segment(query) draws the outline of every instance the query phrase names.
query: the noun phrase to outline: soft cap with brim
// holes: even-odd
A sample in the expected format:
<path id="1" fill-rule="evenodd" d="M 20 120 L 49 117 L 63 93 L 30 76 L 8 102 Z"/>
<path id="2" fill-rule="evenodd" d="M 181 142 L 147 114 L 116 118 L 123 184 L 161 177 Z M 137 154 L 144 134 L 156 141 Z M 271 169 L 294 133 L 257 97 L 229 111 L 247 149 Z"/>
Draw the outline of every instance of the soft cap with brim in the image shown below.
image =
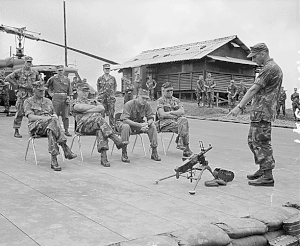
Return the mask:
<path id="1" fill-rule="evenodd" d="M 42 81 L 36 81 L 32 83 L 33 88 L 39 90 L 45 90 L 48 89 L 44 86 L 44 82 Z"/>
<path id="2" fill-rule="evenodd" d="M 149 95 L 149 91 L 145 89 L 143 89 L 139 91 L 138 95 L 142 96 L 144 98 L 150 99 Z"/>
<path id="3" fill-rule="evenodd" d="M 64 70 L 64 66 L 63 65 L 59 65 L 55 68 L 58 70 Z"/>
<path id="4" fill-rule="evenodd" d="M 250 58 L 257 54 L 258 53 L 262 51 L 268 51 L 268 48 L 265 43 L 259 43 L 257 44 L 252 47 L 250 47 L 251 49 L 251 51 L 250 54 L 246 57 Z"/>
<path id="5" fill-rule="evenodd" d="M 90 90 L 90 88 L 88 84 L 86 83 L 79 83 L 77 86 L 78 89 L 83 90 Z"/>

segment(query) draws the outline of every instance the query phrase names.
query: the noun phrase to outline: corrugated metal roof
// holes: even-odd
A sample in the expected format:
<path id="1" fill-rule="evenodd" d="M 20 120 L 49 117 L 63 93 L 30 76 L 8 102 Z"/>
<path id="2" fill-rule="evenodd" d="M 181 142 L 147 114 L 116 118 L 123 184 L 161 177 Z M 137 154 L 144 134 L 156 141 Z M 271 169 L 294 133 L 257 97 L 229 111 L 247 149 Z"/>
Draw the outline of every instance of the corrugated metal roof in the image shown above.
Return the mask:
<path id="1" fill-rule="evenodd" d="M 257 63 L 253 62 L 249 60 L 240 59 L 236 58 L 228 57 L 229 56 L 223 57 L 219 56 L 207 55 L 207 57 L 212 58 L 212 59 L 222 61 L 234 63 L 245 64 L 250 65 L 257 66 Z"/>
<path id="2" fill-rule="evenodd" d="M 248 47 L 241 42 L 236 35 L 225 37 L 222 38 L 204 41 L 194 43 L 175 46 L 145 51 L 129 60 L 119 65 L 113 65 L 112 68 L 115 69 L 119 69 L 132 67 L 136 67 L 144 65 L 173 62 L 178 61 L 189 60 L 200 59 L 207 55 L 218 48 L 231 41 L 235 42 L 245 50 L 250 51 Z"/>

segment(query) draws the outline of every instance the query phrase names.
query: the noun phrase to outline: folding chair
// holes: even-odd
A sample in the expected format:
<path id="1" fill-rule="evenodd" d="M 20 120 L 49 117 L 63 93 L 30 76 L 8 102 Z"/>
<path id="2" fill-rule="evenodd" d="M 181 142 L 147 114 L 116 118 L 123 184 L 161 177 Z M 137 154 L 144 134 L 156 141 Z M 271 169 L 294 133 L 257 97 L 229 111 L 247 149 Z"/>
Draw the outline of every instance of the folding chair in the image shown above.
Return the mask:
<path id="1" fill-rule="evenodd" d="M 30 138 L 28 139 L 27 148 L 26 146 L 25 161 L 26 161 L 29 148 L 30 142 L 32 145 L 34 156 L 35 161 L 36 165 L 38 165 L 37 160 L 36 152 L 35 147 L 35 140 L 38 139 L 43 138 L 47 138 L 47 136 L 34 136 L 30 135 Z M 60 151 L 62 158 L 63 162 L 64 160 L 63 152 L 62 150 Z"/>
<path id="2" fill-rule="evenodd" d="M 160 137 L 162 144 L 165 156 L 166 154 L 167 156 L 167 152 L 169 149 L 170 145 L 174 137 L 175 133 L 171 131 L 161 131 L 160 124 L 160 122 L 157 111 L 156 113 L 156 125 L 158 126 L 157 129 L 158 133 L 160 136 Z M 168 144 L 167 150 L 165 148 L 164 142 L 163 139 L 163 134 L 167 134 L 165 133 L 172 133 L 172 136 Z"/>
<path id="3" fill-rule="evenodd" d="M 81 137 L 85 136 L 96 136 L 93 134 L 83 134 L 76 131 L 77 125 L 76 119 L 75 121 L 74 132 L 75 134 L 73 138 L 72 137 L 72 141 L 71 144 L 70 149 L 72 149 L 74 142 L 75 138 L 78 138 L 78 145 L 80 153 L 81 159 L 83 162 L 83 155 L 82 150 Z M 97 138 L 95 137 L 95 139 L 91 153 L 91 157 L 92 156 L 95 146 L 96 146 Z"/>
<path id="4" fill-rule="evenodd" d="M 132 154 L 135 147 L 136 143 L 138 137 L 140 137 L 144 153 L 145 157 L 147 157 L 144 143 L 142 135 L 141 134 L 143 133 L 134 133 L 130 135 L 134 135 L 136 136 L 135 139 L 132 149 L 131 153 L 132 151 Z M 115 116 L 115 125 L 118 120 L 119 122 L 122 113 L 116 113 Z M 113 143 L 111 154 L 112 155 L 115 144 Z M 116 127 L 115 130 L 116 134 L 120 135 L 121 134 L 117 131 Z"/>

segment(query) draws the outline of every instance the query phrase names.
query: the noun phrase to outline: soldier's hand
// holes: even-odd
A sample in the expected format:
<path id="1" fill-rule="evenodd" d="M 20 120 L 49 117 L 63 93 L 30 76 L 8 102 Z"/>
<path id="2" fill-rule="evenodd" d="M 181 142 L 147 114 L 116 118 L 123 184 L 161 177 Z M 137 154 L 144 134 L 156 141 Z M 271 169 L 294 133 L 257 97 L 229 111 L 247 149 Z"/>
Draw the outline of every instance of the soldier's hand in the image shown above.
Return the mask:
<path id="1" fill-rule="evenodd" d="M 240 113 L 241 109 L 237 106 L 229 112 L 226 116 L 227 117 L 232 116 L 236 116 Z"/>

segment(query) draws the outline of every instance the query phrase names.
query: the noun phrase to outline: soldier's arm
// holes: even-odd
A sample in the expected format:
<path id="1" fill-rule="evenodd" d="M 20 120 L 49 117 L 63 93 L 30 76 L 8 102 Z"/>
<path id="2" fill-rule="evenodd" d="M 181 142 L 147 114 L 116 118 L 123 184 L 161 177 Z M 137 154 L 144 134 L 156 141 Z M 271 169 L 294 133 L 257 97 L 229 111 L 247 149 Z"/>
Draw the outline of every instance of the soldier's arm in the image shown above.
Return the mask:
<path id="1" fill-rule="evenodd" d="M 117 85 L 115 77 L 113 77 L 114 83 L 114 93 L 116 93 L 117 89 Z"/>
<path id="2" fill-rule="evenodd" d="M 177 116 L 174 115 L 171 115 L 170 110 L 169 112 L 165 112 L 163 108 L 164 107 L 159 107 L 157 110 L 157 112 L 160 118 L 165 119 L 173 119 Z"/>
<path id="3" fill-rule="evenodd" d="M 18 86 L 18 82 L 17 84 L 16 79 L 18 79 L 17 74 L 14 72 L 5 77 L 5 81 L 7 81 L 11 84 L 17 88 Z"/>
<path id="4" fill-rule="evenodd" d="M 157 84 L 157 83 L 154 79 L 153 82 L 154 84 L 153 89 L 156 88 Z"/>
<path id="5" fill-rule="evenodd" d="M 96 82 L 97 86 L 97 92 L 99 93 L 101 88 L 100 83 L 100 76 L 97 80 L 97 84 Z"/>
<path id="6" fill-rule="evenodd" d="M 24 105 L 24 109 L 25 115 L 28 119 L 30 122 L 42 119 L 43 120 L 51 119 L 51 116 L 45 116 L 39 115 L 35 115 L 33 109 L 32 111 L 32 106 L 30 100 L 26 99 L 28 100 L 25 100 Z"/>
<path id="7" fill-rule="evenodd" d="M 49 95 L 50 95 L 52 98 L 54 93 L 53 92 L 53 77 L 51 77 L 51 79 L 50 77 L 46 83 L 47 90 Z"/>
<path id="8" fill-rule="evenodd" d="M 102 113 L 104 111 L 104 107 L 100 104 L 96 106 L 95 105 L 83 104 L 75 104 L 74 106 L 74 110 L 77 112 L 79 112 L 83 114 L 90 113 Z"/>

